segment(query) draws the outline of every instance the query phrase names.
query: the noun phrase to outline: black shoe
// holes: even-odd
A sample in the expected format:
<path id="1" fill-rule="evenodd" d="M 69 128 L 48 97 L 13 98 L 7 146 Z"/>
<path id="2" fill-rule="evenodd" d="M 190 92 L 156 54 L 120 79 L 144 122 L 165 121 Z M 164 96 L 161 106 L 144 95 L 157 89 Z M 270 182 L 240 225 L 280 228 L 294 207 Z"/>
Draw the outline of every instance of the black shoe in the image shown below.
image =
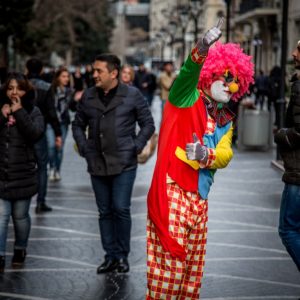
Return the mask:
<path id="1" fill-rule="evenodd" d="M 119 273 L 125 273 L 129 272 L 129 264 L 127 258 L 123 258 L 118 260 L 117 271 Z"/>
<path id="2" fill-rule="evenodd" d="M 5 256 L 0 256 L 0 273 L 3 273 L 5 268 Z"/>
<path id="3" fill-rule="evenodd" d="M 44 203 L 38 203 L 35 209 L 35 211 L 37 214 L 45 212 L 49 212 L 52 211 L 52 208 L 46 204 Z"/>
<path id="4" fill-rule="evenodd" d="M 105 259 L 105 260 L 97 269 L 97 274 L 110 272 L 115 270 L 116 269 L 118 265 L 118 261 L 117 261 L 113 259 Z"/>
<path id="5" fill-rule="evenodd" d="M 12 265 L 14 266 L 18 266 L 23 264 L 25 260 L 26 256 L 26 254 L 27 254 L 25 249 L 16 249 L 15 248 L 14 253 L 12 260 Z"/>

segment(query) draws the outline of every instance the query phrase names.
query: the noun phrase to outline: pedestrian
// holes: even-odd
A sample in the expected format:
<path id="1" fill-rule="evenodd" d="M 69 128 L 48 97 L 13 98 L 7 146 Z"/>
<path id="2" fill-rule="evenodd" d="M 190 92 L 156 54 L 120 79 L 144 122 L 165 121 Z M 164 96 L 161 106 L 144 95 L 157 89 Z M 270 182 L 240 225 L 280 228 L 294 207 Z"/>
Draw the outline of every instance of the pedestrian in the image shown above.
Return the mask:
<path id="1" fill-rule="evenodd" d="M 150 107 L 151 107 L 153 96 L 151 93 L 153 92 L 153 77 L 151 76 L 150 75 L 145 66 L 144 63 L 141 63 L 138 68 L 138 69 L 135 74 L 133 85 L 138 88 L 144 97 Z"/>
<path id="2" fill-rule="evenodd" d="M 88 88 L 93 86 L 94 84 L 93 74 L 92 67 L 90 64 L 87 64 L 85 67 L 84 79 L 85 83 L 85 87 Z"/>
<path id="3" fill-rule="evenodd" d="M 25 260 L 27 246 L 31 225 L 29 212 L 31 197 L 37 192 L 38 186 L 38 182 L 36 161 L 35 157 L 34 144 L 42 135 L 44 131 L 44 122 L 43 117 L 39 109 L 34 106 L 34 89 L 26 76 L 20 73 L 10 73 L 0 92 L 0 157 L 0 272 L 4 272 L 5 262 L 6 244 L 10 217 L 12 217 L 15 233 L 14 254 L 12 258 L 12 262 L 13 266 L 22 266 Z"/>
<path id="4" fill-rule="evenodd" d="M 160 94 L 161 102 L 161 114 L 163 114 L 163 110 L 166 102 L 168 98 L 170 89 L 176 77 L 176 75 L 174 71 L 174 67 L 172 62 L 165 62 L 163 66 L 163 71 L 160 76 L 159 79 Z"/>
<path id="5" fill-rule="evenodd" d="M 70 76 L 69 72 L 66 67 L 61 67 L 55 72 L 53 80 L 50 88 L 51 92 L 51 98 L 54 104 L 56 112 L 60 125 L 62 140 L 59 148 L 55 141 L 55 133 L 52 127 L 48 123 L 46 132 L 47 136 L 48 148 L 50 170 L 49 173 L 49 181 L 57 181 L 61 180 L 61 176 L 60 171 L 63 158 L 63 154 L 64 146 L 68 131 L 69 126 L 71 121 L 70 117 L 69 108 L 70 103 L 73 101 L 74 94 L 72 89 L 68 85 L 70 80 Z"/>
<path id="6" fill-rule="evenodd" d="M 291 79 L 291 94 L 289 103 L 286 114 L 286 121 L 285 128 L 281 128 L 275 135 L 275 141 L 278 145 L 279 151 L 283 161 L 285 170 L 282 179 L 285 184 L 281 200 L 279 223 L 279 234 L 283 243 L 300 272 L 300 116 L 299 118 L 300 106 L 300 40 L 299 40 L 295 49 L 292 54 L 295 66 L 295 72 Z"/>
<path id="7" fill-rule="evenodd" d="M 42 79 L 43 67 L 43 62 L 38 58 L 31 58 L 26 62 L 27 76 L 35 89 L 35 105 L 40 109 L 45 121 L 45 125 L 49 124 L 53 129 L 55 136 L 55 144 L 57 148 L 61 147 L 62 141 L 60 124 L 56 114 L 54 103 L 51 98 L 50 84 Z M 38 170 L 38 178 L 39 180 L 37 198 L 36 197 L 37 204 L 35 210 L 36 213 L 48 212 L 53 210 L 50 206 L 46 204 L 48 174 L 47 170 L 48 160 L 48 146 L 47 142 L 46 131 L 44 131 L 43 136 L 34 144 Z"/>
<path id="8" fill-rule="evenodd" d="M 280 98 L 281 75 L 281 68 L 278 66 L 274 66 L 271 71 L 269 77 L 268 101 L 268 105 L 269 111 L 271 107 L 273 104 L 275 111 L 275 126 L 276 124 L 278 130 L 280 115 L 280 104 L 278 104 L 278 102 Z"/>
<path id="9" fill-rule="evenodd" d="M 222 20 L 217 27 L 213 27 L 199 40 L 184 64 L 170 91 L 168 100 L 165 106 L 159 138 L 157 160 L 148 197 L 147 248 L 147 299 L 199 299 L 200 288 L 203 271 L 207 231 L 208 194 L 213 180 L 213 176 L 217 169 L 226 167 L 233 155 L 231 144 L 233 130 L 232 125 L 233 113 L 226 107 L 230 99 L 237 101 L 248 89 L 249 83 L 253 81 L 253 64 L 250 57 L 243 52 L 239 45 L 230 43 L 226 44 L 216 43 L 214 47 L 209 48 L 221 37 L 220 27 Z"/>
<path id="10" fill-rule="evenodd" d="M 122 83 L 130 85 L 132 85 L 134 80 L 135 74 L 133 67 L 130 65 L 126 64 L 122 66 L 121 71 L 121 75 L 120 79 Z"/>
<path id="11" fill-rule="evenodd" d="M 266 97 L 267 98 L 268 98 L 268 94 L 269 82 L 268 76 L 265 75 L 263 71 L 264 70 L 259 70 L 259 76 L 258 74 L 255 80 L 255 92 L 256 90 L 255 97 L 255 105 L 259 105 L 261 110 L 263 110 Z"/>
<path id="12" fill-rule="evenodd" d="M 73 88 L 75 91 L 76 93 L 77 91 L 79 92 L 83 91 L 84 87 L 84 78 L 81 72 L 81 67 L 79 66 L 77 66 L 72 74 Z"/>
<path id="13" fill-rule="evenodd" d="M 93 65 L 95 86 L 86 90 L 78 105 L 76 114 L 72 125 L 73 135 L 78 147 L 80 155 L 86 159 L 99 213 L 99 224 L 102 245 L 106 254 L 104 261 L 97 269 L 97 273 L 104 273 L 116 270 L 121 273 L 129 272 L 128 255 L 130 251 L 131 216 L 130 211 L 131 195 L 137 168 L 137 156 L 142 150 L 154 131 L 154 122 L 148 106 L 144 98 L 136 88 L 119 82 L 120 62 L 118 57 L 112 54 L 101 54 L 96 57 Z M 140 131 L 136 135 L 136 124 L 140 126 Z M 87 126 L 88 130 L 87 136 L 85 133 Z"/>

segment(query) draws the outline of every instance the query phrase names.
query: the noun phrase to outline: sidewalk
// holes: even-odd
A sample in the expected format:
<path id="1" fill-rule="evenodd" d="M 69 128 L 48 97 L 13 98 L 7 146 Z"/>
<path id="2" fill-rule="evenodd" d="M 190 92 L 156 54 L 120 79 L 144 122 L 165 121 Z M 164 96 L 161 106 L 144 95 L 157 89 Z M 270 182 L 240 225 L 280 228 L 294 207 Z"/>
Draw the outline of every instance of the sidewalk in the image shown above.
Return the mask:
<path id="1" fill-rule="evenodd" d="M 69 131 L 64 157 L 61 183 L 49 183 L 48 202 L 54 208 L 53 212 L 42 215 L 34 214 L 35 200 L 32 201 L 31 213 L 32 219 L 32 228 L 25 268 L 17 270 L 9 268 L 13 246 L 13 232 L 10 226 L 6 272 L 0 278 L 0 299 L 25 299 L 42 300 L 46 299 L 87 300 L 105 299 L 118 300 L 124 299 L 139 300 L 145 299 L 146 279 L 146 196 L 151 181 L 155 158 L 151 158 L 147 164 L 139 166 L 132 199 L 132 234 L 131 251 L 129 259 L 131 267 L 130 273 L 123 275 L 114 274 L 96 275 L 96 269 L 104 255 L 100 241 L 96 206 L 84 160 L 74 151 L 72 137 Z M 210 193 L 209 202 L 208 245 L 201 294 L 201 299 L 214 300 L 296 299 L 300 298 L 300 278 L 299 273 L 282 245 L 277 232 L 278 217 L 281 193 L 283 189 L 281 173 L 271 168 L 270 163 L 274 156 L 272 152 L 259 152 L 251 151 L 239 152 L 235 149 L 235 156 L 227 169 L 217 171 L 214 185 Z M 153 110 L 157 125 L 159 122 L 159 101 L 156 97 Z"/>

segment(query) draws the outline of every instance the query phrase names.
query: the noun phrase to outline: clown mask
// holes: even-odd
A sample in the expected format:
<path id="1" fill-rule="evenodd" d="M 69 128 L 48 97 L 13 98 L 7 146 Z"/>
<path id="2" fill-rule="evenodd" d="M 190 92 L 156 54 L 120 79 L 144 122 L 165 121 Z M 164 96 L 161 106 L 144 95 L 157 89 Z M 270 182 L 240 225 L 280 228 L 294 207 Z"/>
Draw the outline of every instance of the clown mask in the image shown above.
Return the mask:
<path id="1" fill-rule="evenodd" d="M 217 102 L 222 103 L 228 103 L 230 100 L 233 94 L 237 92 L 239 89 L 239 87 L 237 83 L 237 79 L 233 77 L 230 73 L 231 72 L 226 71 L 224 75 L 225 76 L 220 76 L 215 79 L 211 85 L 210 90 L 211 97 Z"/>

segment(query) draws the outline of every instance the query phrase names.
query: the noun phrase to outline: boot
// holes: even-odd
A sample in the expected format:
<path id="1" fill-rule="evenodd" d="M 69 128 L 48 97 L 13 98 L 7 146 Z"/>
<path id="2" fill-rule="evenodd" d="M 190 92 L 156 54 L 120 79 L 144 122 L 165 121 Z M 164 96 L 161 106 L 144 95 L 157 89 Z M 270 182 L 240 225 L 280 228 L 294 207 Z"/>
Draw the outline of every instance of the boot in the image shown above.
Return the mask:
<path id="1" fill-rule="evenodd" d="M 45 203 L 38 203 L 35 209 L 36 214 L 42 213 L 44 212 L 48 212 L 52 211 L 52 208 Z"/>
<path id="2" fill-rule="evenodd" d="M 3 273 L 5 268 L 5 256 L 0 256 L 0 273 Z"/>
<path id="3" fill-rule="evenodd" d="M 14 253 L 12 260 L 12 265 L 15 266 L 19 266 L 23 264 L 25 260 L 26 254 L 26 250 L 24 249 L 16 249 L 15 248 Z"/>

